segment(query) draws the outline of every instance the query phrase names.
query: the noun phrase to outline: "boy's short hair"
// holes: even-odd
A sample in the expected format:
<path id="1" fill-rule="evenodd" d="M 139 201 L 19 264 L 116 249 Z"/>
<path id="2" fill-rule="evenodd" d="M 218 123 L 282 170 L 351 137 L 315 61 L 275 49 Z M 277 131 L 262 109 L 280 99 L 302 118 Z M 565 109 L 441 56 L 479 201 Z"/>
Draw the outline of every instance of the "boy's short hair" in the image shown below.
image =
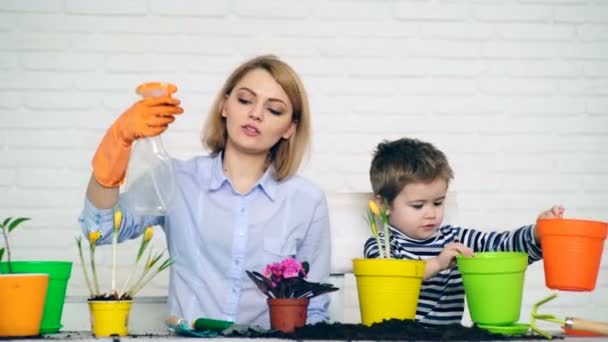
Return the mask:
<path id="1" fill-rule="evenodd" d="M 453 171 L 448 162 L 446 155 L 432 144 L 415 139 L 407 138 L 403 138 L 393 141 L 384 141 L 379 143 L 373 155 L 370 170 L 370 178 L 373 191 L 375 195 L 379 195 L 391 203 L 408 183 L 429 183 L 439 178 L 449 182 L 453 177 Z"/>

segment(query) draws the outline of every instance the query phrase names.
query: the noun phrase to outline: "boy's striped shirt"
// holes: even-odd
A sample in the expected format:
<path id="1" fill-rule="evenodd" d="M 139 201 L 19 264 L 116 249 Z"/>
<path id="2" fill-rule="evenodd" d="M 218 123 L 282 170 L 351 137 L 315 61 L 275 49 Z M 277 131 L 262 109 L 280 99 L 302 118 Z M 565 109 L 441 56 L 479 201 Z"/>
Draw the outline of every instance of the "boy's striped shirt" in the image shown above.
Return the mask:
<path id="1" fill-rule="evenodd" d="M 435 236 L 426 240 L 416 240 L 408 237 L 393 227 L 390 227 L 390 234 L 391 254 L 392 258 L 403 259 L 425 260 L 437 256 L 449 242 L 459 242 L 471 248 L 476 252 L 501 251 L 514 251 L 528 253 L 528 264 L 542 259 L 542 252 L 533 235 L 533 226 L 525 226 L 512 231 L 496 232 L 484 232 L 467 228 L 453 227 L 448 225 L 440 228 Z M 415 320 L 429 324 L 460 324 L 464 310 L 464 290 L 462 282 L 462 277 L 456 266 L 440 272 L 422 283 Z M 377 244 L 375 238 L 369 238 L 365 244 L 364 249 L 365 258 L 375 258 L 379 256 Z M 385 238 L 381 235 L 381 241 Z"/>

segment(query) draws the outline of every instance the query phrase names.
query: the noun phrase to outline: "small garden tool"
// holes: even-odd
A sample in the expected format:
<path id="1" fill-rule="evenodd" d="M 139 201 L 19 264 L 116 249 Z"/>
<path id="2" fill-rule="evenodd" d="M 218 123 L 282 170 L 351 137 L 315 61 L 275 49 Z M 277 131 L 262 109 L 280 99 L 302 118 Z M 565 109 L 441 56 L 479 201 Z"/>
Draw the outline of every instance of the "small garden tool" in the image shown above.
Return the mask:
<path id="1" fill-rule="evenodd" d="M 558 319 L 555 315 L 538 313 L 538 309 L 540 306 L 557 297 L 557 294 L 554 293 L 538 302 L 533 307 L 530 326 L 533 331 L 549 339 L 553 339 L 552 335 L 540 329 L 536 324 L 536 320 L 542 320 L 560 324 L 565 327 L 572 330 L 590 332 L 608 336 L 608 322 L 600 322 L 594 321 L 571 317 L 567 317 L 564 319 Z"/>
<path id="2" fill-rule="evenodd" d="M 217 337 L 235 335 L 247 337 L 248 336 L 253 336 L 272 331 L 256 325 L 235 324 L 234 322 L 204 318 L 199 318 L 190 323 L 185 319 L 174 316 L 171 316 L 166 319 L 165 324 L 178 335 L 192 337 Z"/>
<path id="3" fill-rule="evenodd" d="M 219 335 L 217 331 L 209 330 L 195 330 L 191 324 L 187 320 L 174 316 L 169 316 L 165 321 L 170 330 L 174 331 L 177 334 L 182 336 L 197 337 L 216 337 Z"/>

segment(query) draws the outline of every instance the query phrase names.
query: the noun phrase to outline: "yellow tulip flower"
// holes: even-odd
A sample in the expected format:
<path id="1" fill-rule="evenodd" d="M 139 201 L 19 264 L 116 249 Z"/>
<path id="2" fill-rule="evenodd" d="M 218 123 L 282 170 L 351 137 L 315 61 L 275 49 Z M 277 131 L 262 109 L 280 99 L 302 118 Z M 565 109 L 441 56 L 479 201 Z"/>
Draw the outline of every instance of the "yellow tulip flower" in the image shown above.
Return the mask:
<path id="1" fill-rule="evenodd" d="M 118 231 L 119 228 L 122 220 L 122 213 L 120 210 L 116 210 L 114 214 L 114 230 L 117 231 Z"/>
<path id="2" fill-rule="evenodd" d="M 377 217 L 380 217 L 380 211 L 376 203 L 372 200 L 371 199 L 368 203 L 369 208 L 373 214 Z"/>
<path id="3" fill-rule="evenodd" d="M 92 245 L 94 245 L 99 238 L 101 238 L 101 232 L 97 231 L 95 232 L 89 232 L 88 235 L 89 243 Z"/>
<path id="4" fill-rule="evenodd" d="M 153 228 L 150 226 L 148 226 L 145 231 L 144 234 L 144 240 L 145 242 L 149 242 L 152 239 L 153 235 Z"/>

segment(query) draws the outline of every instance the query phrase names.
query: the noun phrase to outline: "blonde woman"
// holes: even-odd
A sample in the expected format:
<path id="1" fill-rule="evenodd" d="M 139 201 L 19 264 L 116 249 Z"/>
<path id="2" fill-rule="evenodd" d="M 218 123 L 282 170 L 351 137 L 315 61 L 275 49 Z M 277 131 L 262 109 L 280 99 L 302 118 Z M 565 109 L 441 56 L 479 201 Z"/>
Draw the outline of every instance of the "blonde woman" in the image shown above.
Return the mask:
<path id="1" fill-rule="evenodd" d="M 230 75 L 213 103 L 202 133 L 203 144 L 213 153 L 186 161 L 175 160 L 177 194 L 165 216 L 138 216 L 123 209 L 119 241 L 138 237 L 148 225 L 161 225 L 166 233 L 168 249 L 176 264 L 171 266 L 169 294 L 169 314 L 191 320 L 202 317 L 226 320 L 269 327 L 269 317 L 264 295 L 246 275 L 245 270 L 262 270 L 264 266 L 291 256 L 310 263 L 309 282 L 327 281 L 329 274 L 330 252 L 330 237 L 328 213 L 325 195 L 319 187 L 296 174 L 309 145 L 311 116 L 307 96 L 300 78 L 290 66 L 273 56 L 259 56 L 243 63 Z M 88 186 L 84 208 L 79 220 L 85 233 L 90 229 L 100 230 L 103 236 L 97 244 L 111 243 L 112 207 L 120 206 L 119 187 L 124 178 L 132 142 L 136 139 L 161 134 L 182 110 L 179 100 L 167 96 L 139 101 L 118 118 L 101 142 L 93 160 L 93 173 Z M 329 297 L 323 295 L 310 300 L 307 323 L 328 320 Z"/>

